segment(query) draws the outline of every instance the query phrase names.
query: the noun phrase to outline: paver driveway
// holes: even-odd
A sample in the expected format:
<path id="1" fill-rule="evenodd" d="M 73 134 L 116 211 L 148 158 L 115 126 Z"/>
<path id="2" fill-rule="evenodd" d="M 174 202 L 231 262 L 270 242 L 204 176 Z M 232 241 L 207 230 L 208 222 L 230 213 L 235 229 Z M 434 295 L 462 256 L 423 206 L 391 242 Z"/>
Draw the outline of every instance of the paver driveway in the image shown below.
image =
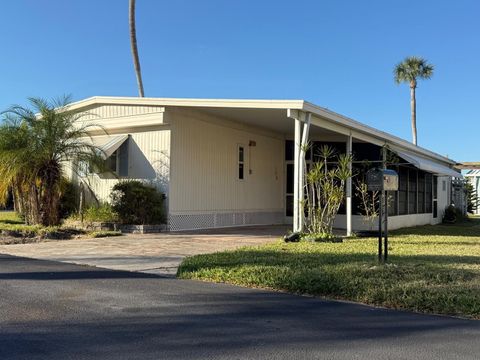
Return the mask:
<path id="1" fill-rule="evenodd" d="M 101 267 L 118 270 L 136 271 L 169 276 L 175 275 L 178 266 L 184 257 L 197 254 L 209 253 L 251 245 L 258 245 L 279 240 L 280 236 L 286 233 L 288 227 L 282 226 L 255 226 L 251 227 L 208 230 L 199 232 L 168 233 L 137 235 L 126 235 L 122 237 L 91 239 L 82 239 L 63 241 L 51 241 L 31 244 L 5 245 L 0 246 L 0 253 L 37 259 L 50 260 Z"/>

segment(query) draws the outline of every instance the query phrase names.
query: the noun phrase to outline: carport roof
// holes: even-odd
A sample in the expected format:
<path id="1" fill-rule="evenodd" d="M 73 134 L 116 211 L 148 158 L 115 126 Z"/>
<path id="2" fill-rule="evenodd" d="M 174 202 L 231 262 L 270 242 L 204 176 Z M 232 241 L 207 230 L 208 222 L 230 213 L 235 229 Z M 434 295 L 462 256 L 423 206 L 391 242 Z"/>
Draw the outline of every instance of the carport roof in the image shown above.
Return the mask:
<path id="1" fill-rule="evenodd" d="M 311 113 L 316 117 L 343 129 L 383 142 L 437 161 L 452 167 L 457 162 L 424 148 L 415 145 L 405 140 L 367 125 L 304 100 L 276 100 L 228 99 L 169 98 L 112 97 L 104 96 L 95 96 L 71 104 L 70 110 L 79 110 L 93 106 L 108 105 L 143 106 L 174 107 L 194 108 L 208 112 L 215 112 L 219 113 L 228 111 L 231 119 L 240 118 L 245 121 L 248 117 L 253 121 L 262 117 L 275 117 L 277 126 L 281 126 L 281 120 L 288 120 L 287 109 Z M 284 121 L 283 125 L 291 123 Z"/>

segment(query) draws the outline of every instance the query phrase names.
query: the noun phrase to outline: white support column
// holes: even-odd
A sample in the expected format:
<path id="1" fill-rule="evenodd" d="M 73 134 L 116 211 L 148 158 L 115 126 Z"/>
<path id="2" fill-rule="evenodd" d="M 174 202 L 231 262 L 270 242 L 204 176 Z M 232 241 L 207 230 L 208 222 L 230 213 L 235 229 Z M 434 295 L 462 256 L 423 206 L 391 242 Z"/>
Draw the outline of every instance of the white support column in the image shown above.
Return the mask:
<path id="1" fill-rule="evenodd" d="M 311 119 L 311 113 L 307 113 L 304 125 L 303 126 L 302 138 L 300 146 L 299 157 L 299 172 L 298 174 L 299 178 L 298 182 L 299 188 L 299 201 L 298 224 L 298 231 L 302 232 L 304 229 L 304 208 L 303 203 L 304 199 L 305 165 L 305 159 L 307 144 L 308 146 L 309 131 Z"/>
<path id="2" fill-rule="evenodd" d="M 300 200 L 299 181 L 299 173 L 300 169 L 299 162 L 300 156 L 301 134 L 301 122 L 298 116 L 295 120 L 294 146 L 294 187 L 293 210 L 293 232 L 299 231 L 299 204 Z"/>
<path id="3" fill-rule="evenodd" d="M 347 179 L 346 186 L 346 220 L 347 236 L 352 236 L 352 178 L 351 176 Z M 348 136 L 346 144 L 346 154 L 350 156 L 352 155 L 352 137 L 351 132 Z M 350 161 L 349 167 L 350 173 L 352 170 L 352 164 Z"/>

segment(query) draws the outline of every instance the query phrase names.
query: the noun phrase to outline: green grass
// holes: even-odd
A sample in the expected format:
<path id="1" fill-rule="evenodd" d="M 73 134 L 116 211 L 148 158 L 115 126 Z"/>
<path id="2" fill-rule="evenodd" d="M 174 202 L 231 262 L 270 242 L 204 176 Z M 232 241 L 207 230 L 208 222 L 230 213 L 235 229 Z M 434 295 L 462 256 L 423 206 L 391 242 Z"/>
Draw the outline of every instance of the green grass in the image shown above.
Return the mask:
<path id="1" fill-rule="evenodd" d="M 376 258 L 377 239 L 349 239 L 341 243 L 313 243 L 309 242 L 287 243 L 280 242 L 258 247 L 248 247 L 237 250 L 191 257 L 184 260 L 178 271 L 177 277 L 227 283 L 245 286 L 266 288 L 295 293 L 306 294 L 349 300 L 392 308 L 405 309 L 421 312 L 463 316 L 480 319 L 480 218 L 473 218 L 464 223 L 453 225 L 424 226 L 392 232 L 389 245 L 390 261 L 386 266 L 378 265 Z"/>
<path id="2" fill-rule="evenodd" d="M 20 218 L 16 212 L 12 211 L 0 211 L 0 224 L 22 224 L 24 223 L 23 219 Z"/>
<path id="3" fill-rule="evenodd" d="M 33 237 L 38 235 L 42 231 L 42 227 L 38 225 L 25 225 L 23 219 L 16 213 L 12 211 L 0 211 L 0 234 L 5 236 L 20 237 Z"/>
<path id="4" fill-rule="evenodd" d="M 25 243 L 30 241 L 37 242 L 38 239 L 69 239 L 74 235 L 79 235 L 85 233 L 82 231 L 59 226 L 54 226 L 46 227 L 39 225 L 26 225 L 22 219 L 14 212 L 8 211 L 2 211 L 0 214 L 0 244 L 8 244 Z"/>

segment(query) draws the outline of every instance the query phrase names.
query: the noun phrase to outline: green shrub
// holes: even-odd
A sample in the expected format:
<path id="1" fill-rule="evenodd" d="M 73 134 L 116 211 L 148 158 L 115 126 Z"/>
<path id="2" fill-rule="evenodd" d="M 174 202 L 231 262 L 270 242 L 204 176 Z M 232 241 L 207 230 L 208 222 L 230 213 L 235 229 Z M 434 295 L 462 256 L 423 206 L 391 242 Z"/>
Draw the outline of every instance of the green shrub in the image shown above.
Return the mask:
<path id="1" fill-rule="evenodd" d="M 118 216 L 110 204 L 106 203 L 101 203 L 98 205 L 94 205 L 90 206 L 84 210 L 84 214 L 83 219 L 87 222 L 118 222 Z"/>
<path id="2" fill-rule="evenodd" d="M 95 231 L 88 234 L 93 238 L 98 238 L 111 237 L 122 236 L 122 233 L 119 231 Z"/>
<path id="3" fill-rule="evenodd" d="M 461 222 L 464 218 L 464 217 L 461 211 L 453 205 L 451 205 L 447 207 L 446 206 L 445 211 L 443 217 L 443 222 L 448 224 L 448 223 L 452 224 L 457 222 Z"/>
<path id="4" fill-rule="evenodd" d="M 123 181 L 118 183 L 114 186 L 110 195 L 113 209 L 118 214 L 120 222 L 127 224 L 160 224 L 165 222 L 164 205 L 165 196 L 155 188 L 138 181 Z"/>

